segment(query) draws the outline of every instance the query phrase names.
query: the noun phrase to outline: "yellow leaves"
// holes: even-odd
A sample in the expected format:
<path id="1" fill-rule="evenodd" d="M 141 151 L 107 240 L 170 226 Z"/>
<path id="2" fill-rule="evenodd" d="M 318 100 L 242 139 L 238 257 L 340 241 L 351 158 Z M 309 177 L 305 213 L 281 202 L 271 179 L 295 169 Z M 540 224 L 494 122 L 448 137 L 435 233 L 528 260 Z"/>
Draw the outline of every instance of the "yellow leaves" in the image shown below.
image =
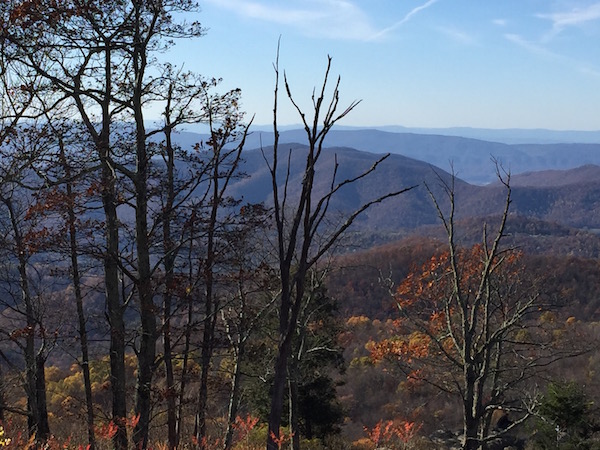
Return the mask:
<path id="1" fill-rule="evenodd" d="M 4 438 L 5 432 L 4 428 L 0 425 L 0 447 L 4 447 L 10 445 L 11 441 L 13 440 L 9 439 L 11 438 L 5 437 Z"/>
<path id="2" fill-rule="evenodd" d="M 550 311 L 546 311 L 541 314 L 539 319 L 540 323 L 545 324 L 552 324 L 556 322 L 556 315 L 554 312 Z"/>
<path id="3" fill-rule="evenodd" d="M 371 357 L 373 361 L 378 362 L 384 359 L 402 359 L 409 363 L 414 359 L 421 359 L 427 357 L 430 352 L 431 338 L 424 333 L 416 331 L 407 336 L 397 336 L 377 342 L 371 341 L 367 344 L 367 348 L 370 352 Z"/>
<path id="4" fill-rule="evenodd" d="M 360 368 L 367 367 L 372 365 L 372 361 L 370 357 L 366 356 L 361 356 L 363 357 L 359 357 L 353 358 L 350 362 L 350 367 L 353 368 Z"/>
<path id="5" fill-rule="evenodd" d="M 515 340 L 516 342 L 525 343 L 523 342 L 528 342 L 530 339 L 530 334 L 529 330 L 525 329 L 521 329 L 516 333 Z"/>
<path id="6" fill-rule="evenodd" d="M 442 341 L 442 345 L 443 351 L 447 354 L 455 354 L 456 352 L 456 348 L 453 339 L 449 337 Z"/>

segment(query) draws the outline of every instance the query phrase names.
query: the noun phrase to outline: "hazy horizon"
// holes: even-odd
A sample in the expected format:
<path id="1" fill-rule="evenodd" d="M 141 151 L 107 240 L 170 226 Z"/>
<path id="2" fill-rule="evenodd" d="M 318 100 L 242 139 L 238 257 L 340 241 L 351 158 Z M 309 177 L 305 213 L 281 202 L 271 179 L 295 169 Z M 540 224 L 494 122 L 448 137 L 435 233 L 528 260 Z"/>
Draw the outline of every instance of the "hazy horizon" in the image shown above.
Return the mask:
<path id="1" fill-rule="evenodd" d="M 472 2 L 465 0 L 379 0 L 375 1 L 343 0 L 199 0 L 202 12 L 186 19 L 199 21 L 208 29 L 204 37 L 176 45 L 168 58 L 207 77 L 224 78 L 221 89 L 242 88 L 242 109 L 259 124 L 271 124 L 274 75 L 273 65 L 280 37 L 280 73 L 285 71 L 294 96 L 310 117 L 312 88 L 320 86 L 329 54 L 333 58 L 331 82 L 340 74 L 340 109 L 356 100 L 363 100 L 343 122 L 346 126 L 377 127 L 399 124 L 412 128 L 444 128 L 465 127 L 496 129 L 538 129 L 594 131 L 600 129 L 600 48 L 597 44 L 600 33 L 600 1 L 570 0 L 509 0 L 501 2 Z M 299 118 L 287 102 L 281 101 L 279 124 L 299 123 Z"/>

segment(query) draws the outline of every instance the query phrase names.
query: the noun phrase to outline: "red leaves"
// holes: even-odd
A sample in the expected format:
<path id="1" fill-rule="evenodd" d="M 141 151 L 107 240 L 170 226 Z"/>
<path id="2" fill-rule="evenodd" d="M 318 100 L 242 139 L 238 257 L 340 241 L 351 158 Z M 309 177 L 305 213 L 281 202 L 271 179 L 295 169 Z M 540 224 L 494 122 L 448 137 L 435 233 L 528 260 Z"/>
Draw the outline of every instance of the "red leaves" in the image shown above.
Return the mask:
<path id="1" fill-rule="evenodd" d="M 236 417 L 233 427 L 237 433 L 237 442 L 246 441 L 250 433 L 259 422 L 259 418 L 248 414 L 245 419 L 239 416 Z"/>
<path id="2" fill-rule="evenodd" d="M 51 234 L 48 228 L 44 227 L 36 230 L 29 230 L 23 237 L 23 241 L 26 251 L 28 255 L 32 255 L 38 252 L 43 251 L 47 249 L 52 246 L 51 239 Z"/>
<path id="3" fill-rule="evenodd" d="M 408 420 L 392 421 L 383 421 L 381 420 L 371 429 L 364 427 L 364 430 L 372 444 L 377 448 L 384 446 L 392 446 L 395 440 L 400 441 L 403 447 L 412 441 L 416 436 L 422 425 Z"/>
<path id="4" fill-rule="evenodd" d="M 463 342 L 463 328 L 465 318 L 480 317 L 480 321 L 473 320 L 472 333 L 480 333 L 483 328 L 493 323 L 501 323 L 510 311 L 513 291 L 521 275 L 521 254 L 513 251 L 500 252 L 492 260 L 483 245 L 476 245 L 469 248 L 457 250 L 454 256 L 447 252 L 434 255 L 419 267 L 413 269 L 399 285 L 394 296 L 401 313 L 403 321 L 376 342 L 371 341 L 368 345 L 371 360 L 376 363 L 390 361 L 399 366 L 407 382 L 413 383 L 433 377 L 438 378 L 441 374 L 435 370 L 441 367 L 456 366 L 455 362 L 460 360 L 459 349 Z"/>
<path id="5" fill-rule="evenodd" d="M 29 325 L 19 329 L 13 330 L 10 334 L 10 339 L 14 341 L 18 340 L 19 339 L 24 336 L 27 337 L 31 337 L 35 332 L 35 327 Z"/>
<path id="6" fill-rule="evenodd" d="M 109 422 L 95 428 L 96 435 L 100 438 L 108 441 L 113 439 L 119 429 L 118 422 L 124 422 L 125 426 L 133 430 L 137 424 L 140 418 L 139 414 L 130 418 L 116 419 L 109 421 Z"/>
<path id="7" fill-rule="evenodd" d="M 67 206 L 72 206 L 74 202 L 66 193 L 57 188 L 55 188 L 50 190 L 41 192 L 35 196 L 36 202 L 29 207 L 24 220 L 32 220 L 38 217 L 42 217 L 46 215 L 50 212 L 61 212 L 65 210 Z"/>
<path id="8" fill-rule="evenodd" d="M 9 18 L 9 25 L 18 26 L 24 29 L 44 24 L 54 27 L 74 16 L 80 16 L 95 11 L 95 9 L 91 2 L 83 2 L 63 0 L 24 0 L 19 3 L 10 11 Z"/>
<path id="9" fill-rule="evenodd" d="M 274 431 L 270 431 L 270 436 L 272 440 L 277 446 L 278 449 L 280 449 L 286 444 L 291 441 L 295 433 L 291 433 L 287 434 L 283 433 L 279 436 L 275 435 Z"/>

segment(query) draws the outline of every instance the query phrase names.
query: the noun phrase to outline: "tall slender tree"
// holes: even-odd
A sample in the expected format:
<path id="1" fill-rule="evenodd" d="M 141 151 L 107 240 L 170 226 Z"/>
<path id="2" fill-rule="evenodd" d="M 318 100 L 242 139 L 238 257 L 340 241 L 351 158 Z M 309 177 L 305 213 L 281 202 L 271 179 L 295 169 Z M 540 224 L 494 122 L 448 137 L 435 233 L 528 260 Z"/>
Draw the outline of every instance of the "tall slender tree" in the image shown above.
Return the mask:
<path id="1" fill-rule="evenodd" d="M 54 341 L 52 334 L 48 332 L 49 323 L 47 311 L 43 304 L 43 294 L 40 281 L 45 271 L 43 259 L 34 265 L 32 258 L 47 249 L 46 236 L 47 230 L 39 221 L 40 216 L 30 209 L 33 202 L 31 192 L 28 188 L 37 181 L 33 167 L 34 163 L 43 157 L 47 144 L 47 128 L 34 123 L 18 127 L 19 131 L 8 144 L 3 145 L 0 157 L 0 204 L 2 208 L 2 247 L 5 253 L 6 268 L 3 275 L 8 300 L 4 300 L 4 306 L 18 315 L 15 319 L 16 328 L 4 331 L 15 345 L 21 349 L 25 363 L 25 379 L 24 386 L 27 399 L 27 413 L 29 435 L 35 436 L 35 443 L 43 443 L 50 435 L 46 396 L 45 373 L 45 364 Z"/>
<path id="2" fill-rule="evenodd" d="M 337 164 L 331 175 L 330 190 L 320 195 L 315 188 L 315 174 L 322 156 L 326 136 L 335 124 L 349 114 L 360 102 L 352 102 L 343 112 L 338 112 L 340 77 L 336 81 L 327 101 L 331 61 L 329 57 L 321 89 L 314 91 L 312 99 L 314 117 L 310 120 L 296 102 L 287 79 L 284 74 L 284 84 L 287 97 L 299 115 L 305 130 L 308 145 L 300 192 L 296 198 L 289 196 L 289 158 L 283 175 L 284 185 L 279 184 L 281 167 L 278 122 L 279 82 L 278 56 L 275 63 L 274 116 L 274 143 L 271 158 L 264 157 L 269 169 L 273 194 L 273 214 L 276 231 L 276 246 L 278 277 L 280 281 L 280 291 L 278 301 L 279 312 L 278 347 L 275 363 L 267 442 L 267 450 L 276 450 L 278 445 L 287 378 L 288 363 L 299 316 L 305 296 L 306 282 L 309 271 L 335 244 L 343 233 L 350 227 L 357 217 L 373 205 L 407 191 L 411 187 L 372 199 L 347 215 L 343 223 L 327 230 L 324 225 L 332 198 L 345 186 L 356 183 L 373 172 L 388 156 L 383 156 L 369 169 L 352 178 L 341 181 L 337 179 Z"/>
<path id="3" fill-rule="evenodd" d="M 11 26 L 4 29 L 4 38 L 19 49 L 18 61 L 51 83 L 62 96 L 58 101 L 72 103 L 93 141 L 100 163 L 102 203 L 104 208 L 106 245 L 104 260 L 105 291 L 111 335 L 111 387 L 113 394 L 113 418 L 118 427 L 114 440 L 116 448 L 122 449 L 127 447 L 125 421 L 127 412 L 125 386 L 125 324 L 123 318 L 125 303 L 119 289 L 120 272 L 125 272 L 133 282 L 140 313 L 141 331 L 137 347 L 138 365 L 134 413 L 139 417 L 133 435 L 134 443 L 142 448 L 147 447 L 151 405 L 150 400 L 152 377 L 155 363 L 157 331 L 150 259 L 150 239 L 148 221 L 148 179 L 151 154 L 147 145 L 147 134 L 144 121 L 144 107 L 155 99 L 153 93 L 161 80 L 150 73 L 149 65 L 153 63 L 155 54 L 168 48 L 169 39 L 200 36 L 202 31 L 198 24 L 176 23 L 175 14 L 196 10 L 194 2 L 187 0 L 170 0 L 158 2 L 131 0 L 80 2 L 76 0 L 61 2 L 22 2 L 15 0 L 10 2 Z M 121 223 L 117 207 L 122 201 L 117 184 L 120 176 L 131 182 L 135 212 L 135 266 L 130 268 L 120 260 L 119 228 Z M 123 126 L 115 124 L 117 120 L 131 120 L 130 138 L 120 142 L 131 143 L 131 147 L 118 149 L 114 136 L 124 133 Z"/>

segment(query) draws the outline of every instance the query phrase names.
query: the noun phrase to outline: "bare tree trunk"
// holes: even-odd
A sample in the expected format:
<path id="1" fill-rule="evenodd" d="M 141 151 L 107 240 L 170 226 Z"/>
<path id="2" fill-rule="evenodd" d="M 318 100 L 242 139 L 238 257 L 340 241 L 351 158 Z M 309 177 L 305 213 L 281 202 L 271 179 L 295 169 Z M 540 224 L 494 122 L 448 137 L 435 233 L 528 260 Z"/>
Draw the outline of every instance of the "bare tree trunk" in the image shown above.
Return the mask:
<path id="1" fill-rule="evenodd" d="M 183 358 L 180 379 L 180 384 L 178 401 L 177 424 L 177 441 L 179 442 L 181 436 L 184 416 L 183 411 L 185 391 L 188 379 L 188 369 L 191 347 L 192 330 L 194 319 L 194 303 L 189 292 L 185 297 L 187 301 L 187 315 L 185 327 L 184 339 Z M 194 273 L 193 272 L 192 255 L 193 249 L 190 244 L 188 251 L 187 258 L 188 271 L 187 278 L 189 286 L 193 286 Z M 192 242 L 196 233 L 195 220 L 190 220 L 189 240 Z"/>
<path id="2" fill-rule="evenodd" d="M 150 420 L 152 379 L 156 354 L 156 310 L 153 300 L 153 292 L 151 281 L 150 256 L 147 219 L 147 157 L 145 151 L 145 142 L 138 142 L 138 171 L 136 179 L 136 236 L 138 267 L 138 276 L 137 285 L 139 300 L 141 328 L 140 347 L 138 353 L 138 366 L 136 388 L 135 415 L 139 417 L 133 436 L 135 445 L 143 450 L 147 448 L 148 442 L 148 429 Z M 138 140 L 146 139 L 138 134 Z"/>
<path id="3" fill-rule="evenodd" d="M 211 213 L 209 220 L 207 234 L 207 246 L 204 271 L 205 295 L 204 325 L 203 336 L 201 351 L 201 368 L 200 387 L 198 401 L 197 418 L 195 436 L 201 448 L 205 447 L 205 442 L 207 437 L 206 428 L 206 415 L 208 403 L 208 381 L 211 361 L 213 353 L 215 328 L 217 320 L 217 303 L 214 292 L 214 265 L 216 261 L 215 246 L 215 236 L 217 216 L 217 212 L 220 205 L 218 177 L 219 177 L 219 169 L 218 156 L 217 154 L 214 162 L 215 166 L 213 174 L 213 191 Z"/>
<path id="4" fill-rule="evenodd" d="M 187 320 L 184 338 L 183 358 L 180 377 L 177 416 L 177 423 L 176 430 L 177 442 L 179 442 L 181 437 L 184 416 L 183 411 L 185 391 L 187 385 L 188 369 L 191 345 L 191 337 L 193 317 L 193 302 L 188 297 Z"/>
<path id="5" fill-rule="evenodd" d="M 474 400 L 475 375 L 468 363 L 465 366 L 465 394 L 463 400 L 463 413 L 464 417 L 463 421 L 464 429 L 464 439 L 463 450 L 475 450 L 479 448 L 478 432 L 479 430 L 479 422 L 475 416 L 475 410 L 476 406 Z"/>
<path id="6" fill-rule="evenodd" d="M 92 390 L 89 362 L 89 351 L 86 326 L 86 320 L 83 305 L 83 298 L 81 290 L 81 282 L 79 270 L 77 251 L 77 242 L 75 225 L 76 219 L 72 204 L 70 204 L 68 212 L 71 267 L 77 311 L 78 321 L 78 327 L 82 359 L 81 364 L 84 382 L 84 387 L 86 402 L 86 413 L 88 437 L 89 450 L 95 450 L 96 445 L 95 442 L 94 417 Z M 67 183 L 67 194 L 69 201 L 73 201 L 73 196 L 71 184 Z"/>
<path id="7" fill-rule="evenodd" d="M 280 432 L 281 422 L 283 410 L 285 393 L 287 382 L 288 360 L 290 356 L 292 344 L 291 334 L 287 333 L 278 348 L 277 358 L 275 364 L 275 370 L 273 384 L 273 390 L 271 396 L 271 407 L 269 417 L 269 424 L 267 446 L 267 450 L 279 450 L 279 445 L 277 441 L 281 439 Z"/>
<path id="8" fill-rule="evenodd" d="M 100 157 L 102 186 L 101 195 L 105 217 L 105 228 L 106 252 L 104 258 L 104 279 L 108 321 L 110 330 L 110 345 L 109 349 L 111 390 L 112 398 L 112 420 L 117 427 L 117 431 L 112 439 L 115 450 L 127 450 L 128 442 L 126 426 L 125 427 L 127 413 L 126 398 L 125 338 L 124 308 L 119 287 L 119 224 L 117 212 L 116 175 L 111 161 L 109 140 L 110 128 L 110 116 L 108 112 L 109 98 L 104 102 L 103 126 L 97 145 L 98 152 Z M 107 53 L 107 70 L 110 70 L 110 57 Z M 88 128 L 93 131 L 93 125 L 89 122 Z"/>
<path id="9" fill-rule="evenodd" d="M 290 450 L 300 450 L 299 413 L 299 408 L 298 404 L 299 398 L 298 382 L 297 378 L 298 368 L 296 362 L 296 358 L 292 356 L 291 360 L 289 378 L 288 382 L 289 386 L 289 420 L 291 437 L 290 446 Z"/>
<path id="10" fill-rule="evenodd" d="M 196 421 L 196 428 L 195 435 L 201 449 L 206 448 L 207 433 L 206 418 L 208 403 L 208 387 L 210 367 L 213 352 L 214 342 L 215 317 L 216 315 L 212 303 L 207 300 L 206 303 L 209 309 L 206 313 L 210 314 L 204 322 L 204 329 L 201 356 L 201 368 L 200 387 L 198 399 L 198 405 Z"/>
<path id="11" fill-rule="evenodd" d="M 141 328 L 140 347 L 138 353 L 138 367 L 136 385 L 135 414 L 139 419 L 133 431 L 133 440 L 137 449 L 143 450 L 147 449 L 151 410 L 151 403 L 152 381 L 155 363 L 157 330 L 156 325 L 156 310 L 153 299 L 153 291 L 151 281 L 150 248 L 148 226 L 148 166 L 150 159 L 147 149 L 143 110 L 144 86 L 144 79 L 147 62 L 147 52 L 141 32 L 141 10 L 143 6 L 142 2 L 134 2 L 134 48 L 132 60 L 134 76 L 134 83 L 132 97 L 132 107 L 136 130 L 136 171 L 133 178 L 135 193 L 135 209 L 137 260 L 137 285 L 139 301 Z"/>
<path id="12" fill-rule="evenodd" d="M 126 400 L 125 338 L 124 307 L 119 290 L 119 267 L 118 263 L 119 247 L 119 229 L 117 213 L 117 202 L 115 185 L 116 177 L 110 163 L 108 142 L 100 145 L 100 150 L 102 170 L 102 200 L 105 214 L 106 252 L 104 259 L 104 277 L 108 319 L 110 330 L 110 376 L 112 399 L 112 419 L 118 429 L 113 438 L 114 450 L 127 450 L 128 443 L 126 425 L 125 427 L 127 413 Z"/>
<path id="13" fill-rule="evenodd" d="M 165 375 L 167 387 L 166 389 L 167 413 L 167 441 L 169 450 L 175 450 L 178 444 L 177 433 L 177 395 L 174 378 L 173 361 L 172 362 L 171 333 L 170 319 L 171 311 L 171 294 L 165 294 L 163 316 L 163 350 L 165 362 Z"/>
<path id="14" fill-rule="evenodd" d="M 36 357 L 36 393 L 37 409 L 39 417 L 37 425 L 37 440 L 44 443 L 50 436 L 50 430 L 48 418 L 45 376 L 45 365 L 46 359 L 41 348 Z"/>
<path id="15" fill-rule="evenodd" d="M 86 319 L 83 306 L 83 298 L 81 288 L 81 278 L 79 269 L 77 236 L 75 206 L 75 197 L 71 180 L 72 176 L 71 169 L 66 159 L 64 144 L 61 137 L 59 140 L 60 151 L 59 155 L 60 163 L 63 167 L 66 180 L 67 208 L 67 225 L 69 236 L 69 251 L 71 263 L 71 274 L 73 282 L 78 321 L 78 329 L 80 341 L 81 355 L 81 365 L 84 384 L 84 390 L 86 402 L 86 421 L 87 426 L 89 450 L 95 450 L 96 446 L 95 439 L 93 402 L 91 380 L 89 362 L 89 350 L 86 326 Z"/>
<path id="16" fill-rule="evenodd" d="M 177 396 L 174 378 L 171 341 L 171 322 L 173 290 L 175 283 L 174 279 L 175 251 L 171 234 L 171 225 L 175 198 L 174 179 L 174 151 L 172 142 L 170 116 L 170 108 L 171 92 L 165 110 L 165 156 L 167 181 L 166 186 L 166 200 L 163 213 L 163 247 L 164 259 L 163 264 L 165 272 L 165 289 L 163 297 L 163 316 L 162 320 L 163 336 L 163 355 L 166 375 L 167 427 L 167 440 L 169 450 L 175 450 L 178 444 L 177 431 L 177 406 L 176 402 Z"/>
<path id="17" fill-rule="evenodd" d="M 35 316 L 33 301 L 31 294 L 27 272 L 27 263 L 28 253 L 25 247 L 21 230 L 12 199 L 8 198 L 1 198 L 7 209 L 12 231 L 14 236 L 18 262 L 19 281 L 22 299 L 25 310 L 26 322 L 25 345 L 26 383 L 25 390 L 27 395 L 28 429 L 30 436 L 36 436 L 36 443 L 44 442 L 50 436 L 48 421 L 46 402 L 45 379 L 38 378 L 44 375 L 44 365 L 45 361 L 42 355 L 43 348 L 36 354 L 35 348 L 36 342 L 35 338 L 38 321 Z"/>
<path id="18" fill-rule="evenodd" d="M 244 339 L 240 339 L 236 353 L 231 383 L 231 390 L 228 408 L 228 418 L 224 441 L 224 450 L 231 450 L 233 443 L 233 437 L 234 429 L 233 425 L 235 422 L 239 405 L 241 389 L 241 381 L 242 377 L 241 366 L 245 353 L 245 343 Z"/>
<path id="19" fill-rule="evenodd" d="M 381 196 L 365 203 L 347 216 L 343 224 L 326 231 L 328 235 L 316 238 L 326 217 L 330 201 L 336 192 L 345 185 L 354 183 L 372 173 L 387 156 L 380 158 L 372 167 L 353 178 L 337 182 L 337 165 L 332 169 L 330 190 L 319 198 L 313 198 L 313 192 L 316 166 L 322 153 L 324 139 L 334 124 L 352 111 L 359 102 L 352 102 L 342 113 L 336 114 L 339 98 L 339 76 L 328 105 L 324 102 L 331 63 L 329 59 L 321 89 L 313 94 L 314 117 L 311 123 L 295 101 L 286 79 L 284 84 L 288 98 L 298 113 L 307 135 L 308 147 L 301 189 L 297 199 L 292 200 L 288 197 L 289 159 L 283 188 L 279 186 L 278 167 L 279 152 L 278 110 L 279 71 L 278 56 L 274 66 L 276 75 L 274 93 L 273 119 L 274 139 L 272 161 L 268 162 L 273 194 L 273 212 L 277 233 L 276 243 L 281 292 L 279 303 L 279 342 L 275 366 L 267 442 L 267 450 L 277 450 L 280 437 L 280 428 L 287 377 L 288 362 L 292 349 L 292 339 L 304 298 L 305 284 L 308 270 L 328 252 L 358 216 L 372 205 L 412 189 L 408 188 Z"/>

